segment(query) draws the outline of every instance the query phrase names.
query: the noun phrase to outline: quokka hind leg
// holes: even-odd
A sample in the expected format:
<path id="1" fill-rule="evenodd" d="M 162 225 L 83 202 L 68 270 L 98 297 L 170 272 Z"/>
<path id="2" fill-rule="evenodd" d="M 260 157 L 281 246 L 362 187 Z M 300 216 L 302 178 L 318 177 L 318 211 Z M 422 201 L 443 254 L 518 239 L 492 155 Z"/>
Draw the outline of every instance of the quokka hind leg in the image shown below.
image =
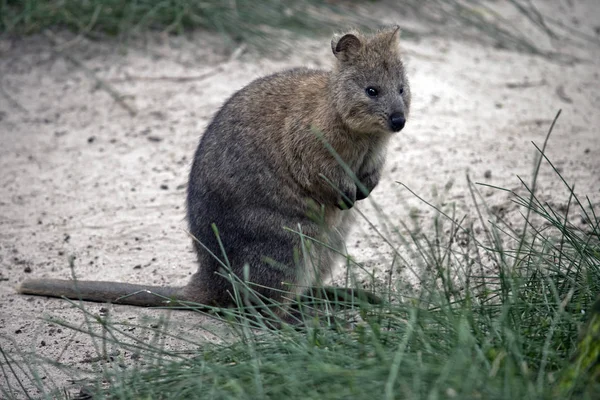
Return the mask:
<path id="1" fill-rule="evenodd" d="M 289 306 L 295 299 L 298 281 L 297 270 L 292 266 L 265 260 L 269 258 L 250 264 L 243 260 L 236 260 L 235 253 L 229 260 L 233 270 L 229 270 L 224 266 L 208 265 L 208 268 L 200 268 L 191 278 L 188 284 L 183 291 L 186 300 L 217 307 L 238 308 L 241 314 L 260 314 L 273 320 L 280 319 L 286 317 Z M 211 261 L 203 260 L 205 266 Z"/>

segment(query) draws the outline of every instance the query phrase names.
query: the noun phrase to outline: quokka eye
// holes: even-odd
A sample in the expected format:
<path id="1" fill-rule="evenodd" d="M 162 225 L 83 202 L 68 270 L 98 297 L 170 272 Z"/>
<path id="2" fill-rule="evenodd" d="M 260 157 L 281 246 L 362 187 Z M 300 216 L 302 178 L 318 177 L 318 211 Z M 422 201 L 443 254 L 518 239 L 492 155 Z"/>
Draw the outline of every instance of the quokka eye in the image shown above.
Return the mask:
<path id="1" fill-rule="evenodd" d="M 378 95 L 378 90 L 373 87 L 367 87 L 365 91 L 369 97 L 377 97 Z"/>
<path id="2" fill-rule="evenodd" d="M 402 95 L 404 92 L 404 86 L 400 86 L 399 93 Z"/>

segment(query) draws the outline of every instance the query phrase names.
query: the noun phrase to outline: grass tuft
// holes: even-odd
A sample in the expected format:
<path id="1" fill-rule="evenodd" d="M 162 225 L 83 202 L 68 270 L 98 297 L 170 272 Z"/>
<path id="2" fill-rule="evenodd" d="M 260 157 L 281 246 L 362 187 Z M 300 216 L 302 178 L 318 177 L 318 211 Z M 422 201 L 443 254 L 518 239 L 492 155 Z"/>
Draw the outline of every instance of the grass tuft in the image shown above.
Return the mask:
<path id="1" fill-rule="evenodd" d="M 303 315 L 306 325 L 272 330 L 268 324 L 244 316 L 244 309 L 230 311 L 230 317 L 224 317 L 238 339 L 214 344 L 194 344 L 190 353 L 173 352 L 164 346 L 165 338 L 175 339 L 166 322 L 155 328 L 153 338 L 145 341 L 129 333 L 126 326 L 86 314 L 87 328 L 71 326 L 100 340 L 98 352 L 109 360 L 85 390 L 96 398 L 127 399 L 153 398 L 160 399 L 339 399 L 358 398 L 408 399 L 429 398 L 491 399 L 597 399 L 600 392 L 600 270 L 600 222 L 590 199 L 580 199 L 555 168 L 556 177 L 564 182 L 568 205 L 558 211 L 537 197 L 534 186 L 523 183 L 524 193 L 511 192 L 523 216 L 524 228 L 517 231 L 488 211 L 474 184 L 470 184 L 476 219 L 458 219 L 440 208 L 432 229 L 415 229 L 410 236 L 414 264 L 426 266 L 419 276 L 421 286 L 412 293 L 405 292 L 401 279 L 391 282 L 386 292 L 377 293 L 381 299 L 395 299 L 378 304 L 354 304 L 353 311 L 336 301 L 308 298 L 308 302 L 320 300 L 319 312 Z M 2 352 L 1 372 L 12 385 L 2 389 L 3 397 L 12 398 L 21 388 L 34 386 L 50 397 L 49 383 L 36 379 L 38 368 L 25 353 L 19 360 Z M 107 368 L 118 361 L 106 356 L 109 347 L 144 353 L 146 367 Z M 554 168 L 540 148 L 540 163 Z M 476 224 L 480 223 L 483 232 L 476 236 Z M 241 297 L 247 289 L 240 280 Z"/>
<path id="2" fill-rule="evenodd" d="M 331 33 L 331 29 L 343 25 L 362 24 L 366 19 L 359 20 L 351 11 L 352 4 L 340 4 L 310 0 L 267 0 L 263 1 L 239 0 L 232 1 L 210 0 L 199 1 L 187 0 L 85 0 L 0 0 L 0 32 L 23 34 L 40 32 L 50 28 L 61 28 L 89 36 L 106 35 L 122 37 L 151 30 L 160 31 L 167 34 L 180 34 L 195 29 L 200 29 L 220 33 L 237 42 L 261 43 L 268 39 L 273 39 L 277 30 L 285 30 L 291 33 L 310 36 L 316 33 Z"/>

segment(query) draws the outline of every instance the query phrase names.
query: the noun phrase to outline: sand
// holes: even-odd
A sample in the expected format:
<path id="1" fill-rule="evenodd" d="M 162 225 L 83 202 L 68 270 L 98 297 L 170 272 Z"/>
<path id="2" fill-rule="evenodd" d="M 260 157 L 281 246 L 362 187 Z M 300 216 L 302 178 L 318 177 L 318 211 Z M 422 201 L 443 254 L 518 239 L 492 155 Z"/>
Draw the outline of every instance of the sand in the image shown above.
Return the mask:
<path id="1" fill-rule="evenodd" d="M 50 366 L 41 372 L 45 383 L 75 393 L 82 384 L 74 380 L 106 366 L 89 336 L 46 321 L 51 316 L 85 328 L 85 316 L 77 306 L 60 299 L 18 295 L 14 288 L 25 279 L 36 277 L 70 278 L 69 256 L 74 255 L 77 278 L 163 285 L 184 285 L 196 267 L 190 238 L 186 235 L 184 215 L 185 184 L 194 149 L 211 116 L 230 95 L 255 78 L 293 66 L 326 67 L 332 63 L 328 37 L 301 41 L 275 58 L 224 45 L 220 39 L 200 32 L 183 38 L 154 35 L 121 46 L 112 42 L 95 42 L 60 32 L 53 40 L 63 43 L 64 53 L 54 51 L 55 45 L 44 35 L 22 38 L 0 37 L 0 347 L 13 358 L 26 350 L 73 367 L 64 373 Z M 406 128 L 392 139 L 383 179 L 371 197 L 387 217 L 382 219 L 372 204 L 364 203 L 360 209 L 386 233 L 397 227 L 402 235 L 401 221 L 431 226 L 435 212 L 397 182 L 402 182 L 420 196 L 446 209 L 455 204 L 457 217 L 474 214 L 466 180 L 522 191 L 518 176 L 530 183 L 537 153 L 531 142 L 541 145 L 558 110 L 563 109 L 545 153 L 565 178 L 597 207 L 600 200 L 600 53 L 598 44 L 549 43 L 556 50 L 583 60 L 565 63 L 452 36 L 430 35 L 419 39 L 402 41 L 413 94 L 412 112 Z M 141 326 L 162 326 L 158 319 L 168 317 L 172 331 L 199 344 L 233 337 L 223 325 L 199 314 L 85 303 L 88 313 L 131 326 L 125 331 L 142 340 L 152 340 L 154 333 Z M 348 238 L 348 253 L 382 280 L 390 269 L 393 250 L 362 220 Z M 538 196 L 556 207 L 566 204 L 569 191 L 547 164 L 540 169 Z M 484 200 L 510 224 L 521 225 L 519 211 L 508 192 L 478 185 Z M 593 36 L 599 7 L 590 2 L 576 7 L 561 6 L 560 17 Z M 120 369 L 149 361 L 132 350 L 112 354 Z M 116 102 L 90 73 L 123 94 L 126 107 Z M 196 345 L 167 338 L 166 349 L 194 349 Z M 345 270 L 339 267 L 331 280 L 339 285 L 344 282 Z M 21 391 L 2 374 L 0 385 Z M 397 267 L 410 284 L 409 265 Z M 31 395 L 40 394 L 28 384 Z"/>

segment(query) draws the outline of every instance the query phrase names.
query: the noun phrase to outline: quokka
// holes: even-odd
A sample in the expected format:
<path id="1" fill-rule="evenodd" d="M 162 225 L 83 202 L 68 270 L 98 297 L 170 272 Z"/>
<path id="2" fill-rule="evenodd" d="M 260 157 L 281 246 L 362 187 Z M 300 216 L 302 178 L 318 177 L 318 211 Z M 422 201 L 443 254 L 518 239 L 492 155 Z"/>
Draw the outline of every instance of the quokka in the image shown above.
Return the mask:
<path id="1" fill-rule="evenodd" d="M 369 35 L 354 31 L 332 38 L 331 47 L 336 60 L 332 71 L 299 68 L 288 70 L 255 80 L 232 96 L 217 113 L 207 128 L 198 145 L 189 177 L 187 196 L 187 218 L 200 266 L 185 287 L 159 287 L 110 282 L 44 279 L 26 280 L 18 289 L 20 293 L 145 306 L 165 306 L 165 298 L 226 307 L 233 303 L 231 273 L 244 280 L 259 294 L 278 302 L 285 302 L 285 296 L 300 294 L 329 274 L 335 260 L 335 252 L 311 247 L 310 257 L 302 254 L 300 234 L 290 231 L 300 229 L 303 235 L 316 239 L 333 249 L 341 249 L 351 223 L 354 203 L 367 197 L 379 182 L 389 139 L 394 133 L 403 129 L 409 113 L 411 94 L 399 48 L 399 28 L 393 27 Z M 334 153 L 340 157 L 346 168 L 335 158 Z"/>

